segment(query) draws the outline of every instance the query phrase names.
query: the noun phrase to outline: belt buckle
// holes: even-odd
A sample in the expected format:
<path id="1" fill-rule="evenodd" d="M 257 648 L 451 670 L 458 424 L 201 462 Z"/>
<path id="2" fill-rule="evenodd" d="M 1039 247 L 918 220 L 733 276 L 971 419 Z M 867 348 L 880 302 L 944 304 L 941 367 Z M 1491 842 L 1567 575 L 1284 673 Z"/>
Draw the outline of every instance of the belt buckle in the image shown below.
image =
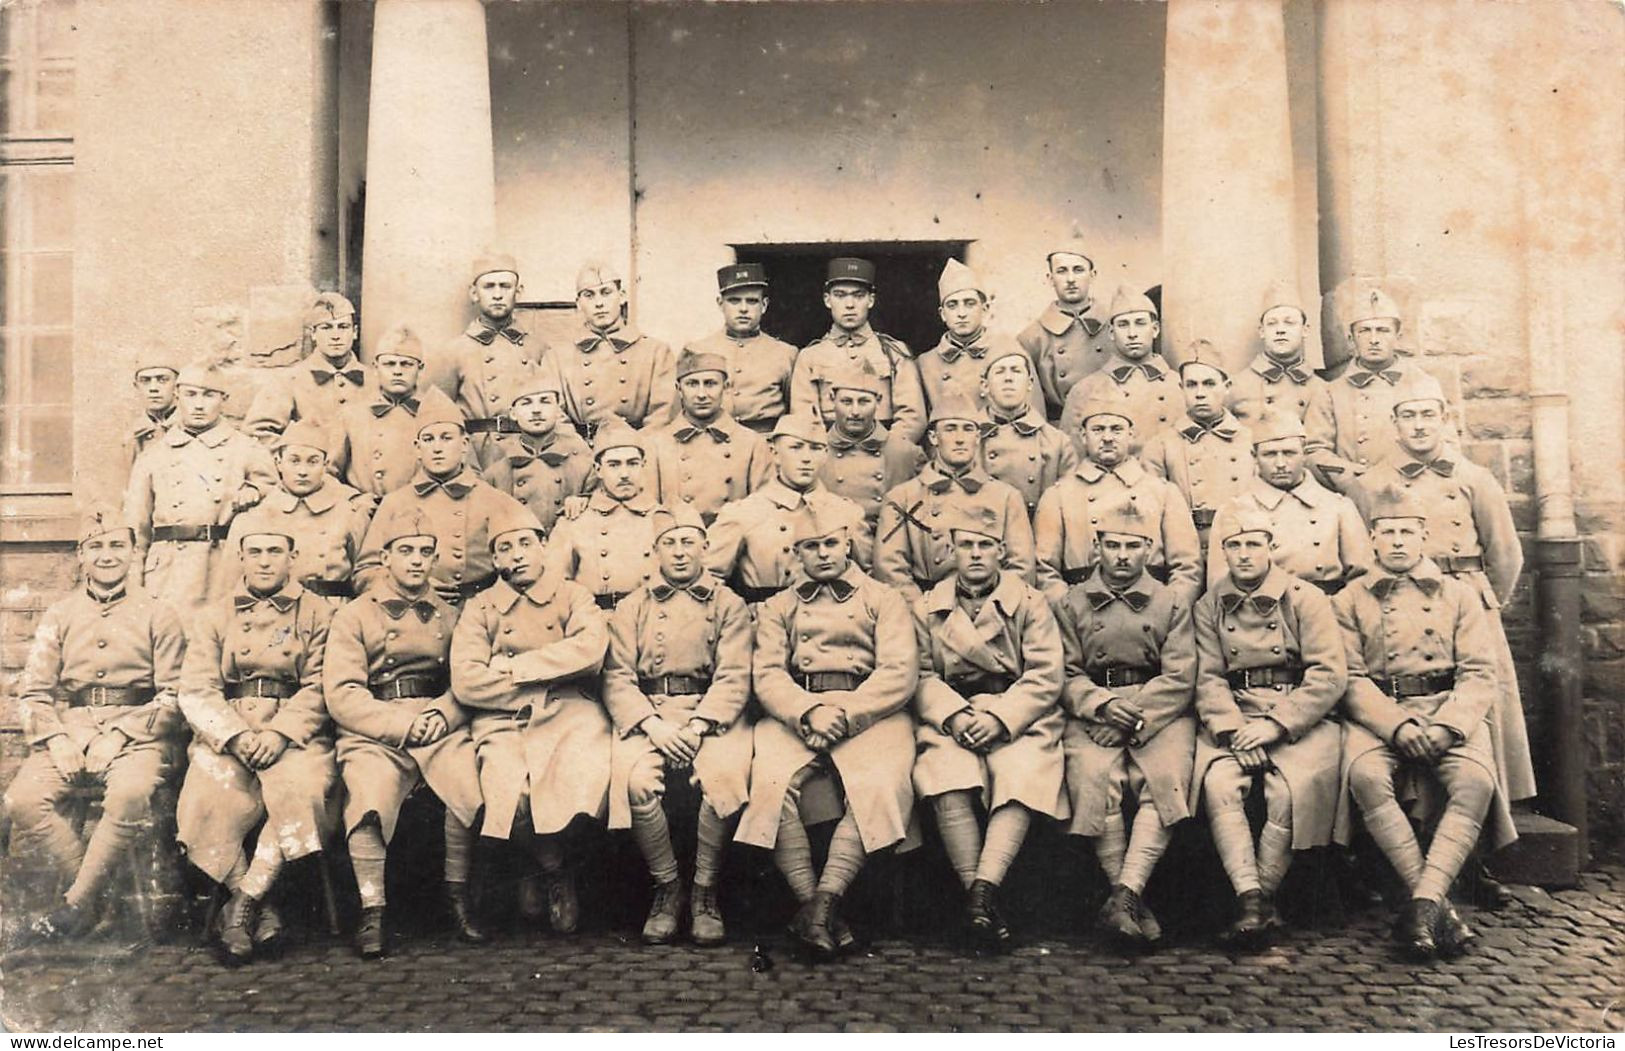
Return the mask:
<path id="1" fill-rule="evenodd" d="M 1243 670 L 1242 674 L 1243 682 L 1243 688 L 1254 688 L 1269 684 L 1263 680 L 1266 678 L 1263 673 L 1263 669 L 1249 668 Z"/>
<path id="2" fill-rule="evenodd" d="M 1119 669 L 1115 667 L 1109 667 L 1105 669 L 1105 687 L 1110 688 L 1116 688 L 1125 685 L 1118 678 Z"/>
<path id="3" fill-rule="evenodd" d="M 87 705 L 93 707 L 107 706 L 109 694 L 107 686 L 98 684 L 87 687 Z"/>

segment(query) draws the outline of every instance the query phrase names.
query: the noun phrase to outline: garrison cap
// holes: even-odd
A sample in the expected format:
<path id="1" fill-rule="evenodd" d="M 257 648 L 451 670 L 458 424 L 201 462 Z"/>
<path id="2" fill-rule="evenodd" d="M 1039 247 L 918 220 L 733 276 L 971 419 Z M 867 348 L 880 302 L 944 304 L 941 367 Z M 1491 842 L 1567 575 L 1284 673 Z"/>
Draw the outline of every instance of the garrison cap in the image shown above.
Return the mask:
<path id="1" fill-rule="evenodd" d="M 1425 521 L 1428 517 L 1426 509 L 1418 498 L 1407 489 L 1390 486 L 1373 493 L 1369 502 L 1368 518 L 1373 525 L 1381 519 L 1412 518 Z"/>
<path id="2" fill-rule="evenodd" d="M 1120 285 L 1112 298 L 1108 316 L 1108 322 L 1121 315 L 1139 312 L 1149 313 L 1154 318 L 1160 317 L 1157 307 L 1144 293 L 1131 290 Z"/>
<path id="3" fill-rule="evenodd" d="M 703 534 L 707 531 L 704 522 L 698 513 L 685 504 L 675 508 L 660 507 L 651 513 L 650 517 L 655 539 L 673 530 L 681 528 L 695 528 Z"/>
<path id="4" fill-rule="evenodd" d="M 151 349 L 147 349 L 140 352 L 137 358 L 137 364 L 133 374 L 134 378 L 138 381 L 141 373 L 156 370 L 165 370 L 178 377 L 179 369 L 170 363 L 167 352 Z"/>
<path id="5" fill-rule="evenodd" d="M 1128 421 L 1132 428 L 1134 421 L 1128 410 L 1128 400 L 1114 392 L 1097 390 L 1085 399 L 1078 420 L 1080 430 L 1093 417 L 1099 415 L 1113 415 Z"/>
<path id="6" fill-rule="evenodd" d="M 989 422 L 985 413 L 975 401 L 957 391 L 949 390 L 931 409 L 928 426 L 947 420 L 962 420 L 981 425 Z"/>
<path id="7" fill-rule="evenodd" d="M 124 530 L 130 530 L 133 541 L 134 531 L 127 519 L 117 507 L 107 503 L 95 502 L 85 506 L 80 510 L 78 526 L 78 542 L 83 543 L 102 534 Z"/>
<path id="8" fill-rule="evenodd" d="M 1093 258 L 1085 249 L 1083 234 L 1080 226 L 1074 224 L 1070 235 L 1049 251 L 1046 255 L 1046 264 L 1052 267 L 1054 257 L 1063 254 L 1076 255 L 1086 260 L 1092 270 L 1095 265 Z"/>
<path id="9" fill-rule="evenodd" d="M 448 423 L 455 424 L 459 430 L 466 430 L 466 422 L 462 411 L 435 387 L 431 393 L 421 398 L 415 434 L 419 435 L 428 428 Z"/>
<path id="10" fill-rule="evenodd" d="M 1247 508 L 1221 516 L 1225 526 L 1219 537 L 1221 543 L 1235 536 L 1252 532 L 1263 532 L 1274 538 L 1275 526 L 1267 514 L 1256 508 Z"/>
<path id="11" fill-rule="evenodd" d="M 614 417 L 595 431 L 593 443 L 594 462 L 610 449 L 623 447 L 636 449 L 647 457 L 647 448 L 641 433 L 633 428 L 620 417 Z"/>
<path id="12" fill-rule="evenodd" d="M 848 535 L 851 518 L 841 512 L 840 508 L 821 503 L 804 502 L 795 515 L 792 526 L 792 543 L 797 544 L 835 534 Z"/>
<path id="13" fill-rule="evenodd" d="M 1093 525 L 1093 529 L 1098 536 L 1108 533 L 1136 536 L 1154 541 L 1160 534 L 1160 527 L 1149 519 L 1132 500 L 1125 500 L 1118 506 L 1109 508 L 1101 513 Z"/>
<path id="14" fill-rule="evenodd" d="M 497 540 L 500 536 L 517 531 L 532 531 L 539 537 L 545 536 L 545 532 L 539 521 L 530 509 L 517 501 L 506 502 L 492 515 L 488 525 L 488 543 L 493 549 Z"/>
<path id="15" fill-rule="evenodd" d="M 720 372 L 726 377 L 730 374 L 729 364 L 722 355 L 712 352 L 696 352 L 685 348 L 679 355 L 675 369 L 676 379 L 680 380 L 689 375 L 702 372 Z"/>
<path id="16" fill-rule="evenodd" d="M 404 325 L 398 325 L 385 332 L 380 338 L 374 350 L 374 360 L 385 355 L 409 357 L 423 364 L 425 360 L 421 338 L 412 329 Z"/>
<path id="17" fill-rule="evenodd" d="M 414 536 L 428 536 L 439 540 L 432 520 L 419 506 L 403 504 L 381 511 L 374 519 L 371 528 L 381 547 L 387 547 L 396 540 Z"/>
<path id="18" fill-rule="evenodd" d="M 937 282 L 939 304 L 956 292 L 967 290 L 978 291 L 985 299 L 987 292 L 976 272 L 957 259 L 949 258 Z"/>
<path id="19" fill-rule="evenodd" d="M 1288 438 L 1307 439 L 1307 432 L 1303 421 L 1295 412 L 1289 411 L 1272 410 L 1263 414 L 1251 428 L 1252 442 L 1254 447 L 1267 443 Z"/>
<path id="20" fill-rule="evenodd" d="M 314 420 L 300 419 L 288 425 L 273 443 L 273 448 L 278 450 L 293 445 L 301 445 L 327 453 L 331 446 L 331 437 L 326 428 Z"/>
<path id="21" fill-rule="evenodd" d="M 789 412 L 779 417 L 769 437 L 770 441 L 785 436 L 794 437 L 810 443 L 828 445 L 828 432 L 810 413 Z"/>
<path id="22" fill-rule="evenodd" d="M 508 272 L 518 276 L 517 262 L 511 254 L 493 252 L 480 255 L 472 262 L 470 278 L 471 282 L 477 282 L 479 278 L 488 273 L 499 272 Z"/>
<path id="23" fill-rule="evenodd" d="M 954 532 L 973 532 L 1001 542 L 1005 540 L 1004 522 L 997 508 L 981 503 L 962 503 L 948 508 L 945 526 L 950 535 Z"/>
<path id="24" fill-rule="evenodd" d="M 513 387 L 515 400 L 523 396 L 550 393 L 557 397 L 562 395 L 562 385 L 554 369 L 532 363 L 527 365 L 522 376 L 515 382 Z"/>
<path id="25" fill-rule="evenodd" d="M 578 294 L 583 290 L 600 287 L 606 284 L 622 285 L 622 281 L 618 272 L 608 264 L 600 261 L 589 261 L 579 269 L 575 282 L 575 289 Z"/>
<path id="26" fill-rule="evenodd" d="M 840 368 L 827 378 L 825 382 L 832 392 L 842 389 L 868 392 L 879 398 L 884 392 L 880 378 L 868 360 L 863 359 L 854 364 L 850 364 Z"/>
<path id="27" fill-rule="evenodd" d="M 1303 304 L 1303 300 L 1295 283 L 1283 280 L 1276 280 L 1266 289 L 1260 302 L 1259 313 L 1260 318 L 1271 310 L 1278 306 L 1288 306 L 1296 308 L 1307 318 L 1307 311 Z"/>
<path id="28" fill-rule="evenodd" d="M 739 288 L 750 287 L 768 288 L 769 284 L 765 268 L 761 263 L 736 263 L 720 268 L 717 272 L 717 279 L 720 294 Z"/>
<path id="29" fill-rule="evenodd" d="M 224 376 L 213 364 L 200 362 L 187 365 L 180 370 L 176 379 L 176 386 L 189 386 L 217 392 L 225 395 L 229 395 Z"/>
<path id="30" fill-rule="evenodd" d="M 1228 379 L 1229 373 L 1212 341 L 1204 339 L 1195 339 L 1188 345 L 1184 359 L 1177 368 L 1182 378 L 1187 367 L 1202 365 L 1218 371 Z"/>
<path id="31" fill-rule="evenodd" d="M 297 546 L 297 539 L 289 529 L 290 516 L 270 511 L 263 502 L 234 518 L 231 531 L 240 546 L 243 540 L 250 536 L 261 535 L 272 535 L 285 537 L 289 541 L 290 547 Z"/>
<path id="32" fill-rule="evenodd" d="M 354 304 L 344 296 L 335 292 L 324 292 L 317 295 L 305 312 L 303 322 L 304 326 L 308 328 L 322 322 L 355 316 Z"/>
<path id="33" fill-rule="evenodd" d="M 1359 290 L 1353 297 L 1350 309 L 1347 315 L 1350 327 L 1364 320 L 1380 318 L 1394 318 L 1397 322 L 1401 317 L 1400 309 L 1396 301 L 1381 289 L 1374 287 L 1366 287 Z"/>
<path id="34" fill-rule="evenodd" d="M 1032 359 L 1025 350 L 1015 347 L 1009 349 L 993 352 L 987 356 L 981 372 L 982 377 L 986 377 L 993 366 L 1007 358 L 1020 358 L 1026 366 L 1029 376 L 1033 375 Z"/>
<path id="35" fill-rule="evenodd" d="M 873 263 L 867 260 L 848 257 L 838 257 L 829 261 L 825 289 L 838 282 L 854 282 L 874 288 L 876 271 Z"/>

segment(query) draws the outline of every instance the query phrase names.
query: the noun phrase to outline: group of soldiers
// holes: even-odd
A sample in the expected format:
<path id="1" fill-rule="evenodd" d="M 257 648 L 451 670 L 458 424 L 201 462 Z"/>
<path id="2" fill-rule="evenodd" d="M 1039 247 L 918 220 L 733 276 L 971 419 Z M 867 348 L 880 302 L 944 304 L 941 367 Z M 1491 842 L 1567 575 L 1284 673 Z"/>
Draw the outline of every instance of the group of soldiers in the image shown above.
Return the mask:
<path id="1" fill-rule="evenodd" d="M 213 367 L 144 359 L 135 379 L 145 410 L 126 442 L 132 468 L 124 507 L 88 510 L 79 537 L 80 586 L 44 614 L 19 692 L 32 751 L 5 796 L 17 837 L 55 861 L 72 884 L 32 935 L 69 938 L 94 925 L 111 876 L 165 781 L 180 780 L 174 823 L 187 860 L 229 892 L 218 940 L 228 962 L 246 962 L 281 933 L 268 893 L 286 862 L 343 843 L 357 875 L 361 955 L 385 953 L 385 859 L 406 796 L 423 783 L 444 803 L 444 891 L 461 938 L 486 939 L 467 892 L 477 839 L 510 840 L 526 860 L 517 909 L 566 933 L 579 923 L 570 829 L 583 821 L 631 831 L 654 884 L 643 940 L 724 941 L 717 876 L 728 839 L 770 851 L 799 904 L 790 931 L 817 956 L 835 957 L 854 943 L 839 904 L 871 853 L 916 845 L 926 811 L 965 890 L 965 930 L 988 951 L 1011 943 L 996 894 L 1036 817 L 1088 840 L 1112 888 L 1098 925 L 1131 947 L 1163 936 L 1141 895 L 1178 822 L 1203 813 L 1238 903 L 1224 939 L 1243 948 L 1266 944 L 1281 925 L 1274 898 L 1295 852 L 1349 840 L 1356 814 L 1407 889 L 1395 934 L 1416 957 L 1461 951 L 1474 937 L 1447 893 L 1483 835 L 1493 848 L 1514 839 L 1508 804 L 1535 792 L 1515 675 L 1499 617 L 1522 565 L 1505 494 L 1490 473 L 1463 457 L 1439 383 L 1397 350 L 1400 310 L 1381 290 L 1364 290 L 1348 313 L 1349 368 L 1328 382 L 1304 360 L 1308 312 L 1294 290 L 1277 286 L 1260 303 L 1258 356 L 1238 373 L 1200 340 L 1173 366 L 1159 354 L 1159 309 L 1139 292 L 1094 295 L 1095 262 L 1070 242 L 1047 257 L 1055 301 L 1013 341 L 987 332 L 991 294 L 972 269 L 950 261 L 938 282 L 944 337 L 922 354 L 869 326 L 877 275 L 860 259 L 831 260 L 824 296 L 832 328 L 800 351 L 761 331 L 771 286 L 762 266 L 736 263 L 718 272 L 722 330 L 675 353 L 629 321 L 623 281 L 601 264 L 581 269 L 571 342 L 549 347 L 514 319 L 523 288 L 511 257 L 477 259 L 469 279 L 477 320 L 434 351 L 400 326 L 359 357 L 355 311 L 341 295 L 318 295 L 305 320 L 309 356 L 260 383 L 250 405 L 228 417 L 229 385 Z M 697 785 L 694 856 L 684 876 L 667 819 L 667 787 Z M 82 844 L 62 803 L 86 777 L 104 786 L 104 817 Z M 807 825 L 835 821 L 825 864 L 815 869 Z M 1261 795 L 1264 823 L 1255 832 L 1244 805 Z"/>

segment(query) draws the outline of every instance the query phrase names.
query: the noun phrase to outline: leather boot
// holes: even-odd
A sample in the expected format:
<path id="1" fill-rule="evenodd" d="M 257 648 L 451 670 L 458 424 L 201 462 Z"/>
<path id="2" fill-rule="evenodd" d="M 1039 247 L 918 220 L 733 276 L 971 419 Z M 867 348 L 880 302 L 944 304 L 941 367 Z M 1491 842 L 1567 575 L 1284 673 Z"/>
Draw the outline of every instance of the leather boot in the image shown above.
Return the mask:
<path id="1" fill-rule="evenodd" d="M 1242 948 L 1252 948 L 1256 946 L 1265 926 L 1265 895 L 1259 890 L 1249 890 L 1238 895 L 1238 916 L 1221 935 L 1221 943 Z"/>
<path id="2" fill-rule="evenodd" d="M 97 918 L 96 910 L 77 906 L 64 902 L 49 913 L 36 919 L 30 926 L 24 944 L 31 944 L 58 941 L 78 937 L 89 931 L 94 925 Z"/>
<path id="3" fill-rule="evenodd" d="M 996 886 L 989 881 L 977 879 L 973 882 L 967 892 L 967 916 L 973 938 L 984 948 L 995 952 L 1007 950 L 1012 937 L 1010 930 L 1000 914 L 996 902 Z"/>
<path id="4" fill-rule="evenodd" d="M 1140 908 L 1139 894 L 1124 885 L 1117 885 L 1102 908 L 1097 921 L 1098 928 L 1112 940 L 1127 948 L 1140 948 L 1146 944 L 1146 937 L 1138 919 Z"/>
<path id="5" fill-rule="evenodd" d="M 256 924 L 252 929 L 252 938 L 256 951 L 260 953 L 275 951 L 279 944 L 284 933 L 284 923 L 279 912 L 271 903 L 262 900 Z"/>
<path id="6" fill-rule="evenodd" d="M 1469 926 L 1454 905 L 1447 900 L 1440 905 L 1439 928 L 1437 940 L 1440 955 L 1450 959 L 1458 957 L 1465 953 L 1478 938 L 1477 932 Z"/>
<path id="7" fill-rule="evenodd" d="M 681 879 L 677 878 L 658 885 L 641 936 L 645 944 L 665 944 L 671 942 L 678 934 L 679 920 L 684 904 L 684 886 Z"/>
<path id="8" fill-rule="evenodd" d="M 1482 859 L 1473 861 L 1473 903 L 1479 907 L 1491 911 L 1497 911 L 1509 905 L 1515 900 L 1510 890 L 1502 883 L 1492 876 Z"/>
<path id="9" fill-rule="evenodd" d="M 713 886 L 695 884 L 693 888 L 690 918 L 691 939 L 698 946 L 715 946 L 725 943 L 726 933 L 717 898 L 717 889 Z"/>
<path id="10" fill-rule="evenodd" d="M 572 934 L 576 932 L 579 922 L 579 907 L 573 873 L 566 870 L 548 874 L 547 901 L 549 922 L 555 933 Z"/>
<path id="11" fill-rule="evenodd" d="M 837 896 L 824 892 L 817 892 L 798 912 L 791 929 L 800 942 L 812 952 L 816 958 L 826 960 L 834 958 L 838 950 L 838 946 L 829 928 L 830 921 L 838 902 Z"/>
<path id="12" fill-rule="evenodd" d="M 846 954 L 855 948 L 856 944 L 855 936 L 846 922 L 837 910 L 831 914 L 828 926 L 830 933 L 836 944 L 839 953 Z"/>
<path id="13" fill-rule="evenodd" d="M 1440 918 L 1440 904 L 1428 899 L 1413 899 L 1402 909 L 1397 935 L 1397 940 L 1407 955 L 1418 960 L 1434 958 L 1438 950 L 1435 932 Z"/>
<path id="14" fill-rule="evenodd" d="M 363 907 L 356 932 L 356 943 L 358 952 L 363 959 L 380 959 L 386 954 L 385 910 L 383 906 Z"/>
<path id="15" fill-rule="evenodd" d="M 1284 926 L 1274 896 L 1269 894 L 1264 894 L 1259 909 L 1259 929 L 1255 937 L 1256 943 L 1261 947 L 1269 946 L 1276 934 Z"/>
<path id="16" fill-rule="evenodd" d="M 462 941 L 473 944 L 481 944 L 488 940 L 487 934 L 479 927 L 474 918 L 474 911 L 469 892 L 469 885 L 465 882 L 449 882 L 445 883 L 447 899 L 457 937 Z"/>
<path id="17" fill-rule="evenodd" d="M 1139 898 L 1136 917 L 1146 941 L 1150 945 L 1161 941 L 1163 933 L 1160 924 L 1144 900 Z"/>
<path id="18" fill-rule="evenodd" d="M 252 933 L 257 925 L 259 901 L 239 890 L 233 894 L 222 913 L 222 927 L 219 939 L 225 962 L 231 966 L 243 964 L 252 959 L 254 952 Z"/>
<path id="19" fill-rule="evenodd" d="M 540 873 L 529 873 L 520 878 L 517 889 L 517 905 L 520 915 L 525 919 L 532 922 L 538 921 L 547 915 L 548 910 L 546 882 Z"/>

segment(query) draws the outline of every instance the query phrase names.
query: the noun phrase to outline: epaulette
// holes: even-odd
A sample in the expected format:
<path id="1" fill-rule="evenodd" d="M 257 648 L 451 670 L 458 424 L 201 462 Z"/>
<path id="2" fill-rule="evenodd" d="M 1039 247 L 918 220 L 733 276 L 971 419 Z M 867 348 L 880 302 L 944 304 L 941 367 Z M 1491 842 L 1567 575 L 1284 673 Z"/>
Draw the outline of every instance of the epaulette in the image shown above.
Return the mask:
<path id="1" fill-rule="evenodd" d="M 914 353 L 905 343 L 889 335 L 876 331 L 876 335 L 883 348 L 898 356 L 908 360 L 914 360 Z"/>

